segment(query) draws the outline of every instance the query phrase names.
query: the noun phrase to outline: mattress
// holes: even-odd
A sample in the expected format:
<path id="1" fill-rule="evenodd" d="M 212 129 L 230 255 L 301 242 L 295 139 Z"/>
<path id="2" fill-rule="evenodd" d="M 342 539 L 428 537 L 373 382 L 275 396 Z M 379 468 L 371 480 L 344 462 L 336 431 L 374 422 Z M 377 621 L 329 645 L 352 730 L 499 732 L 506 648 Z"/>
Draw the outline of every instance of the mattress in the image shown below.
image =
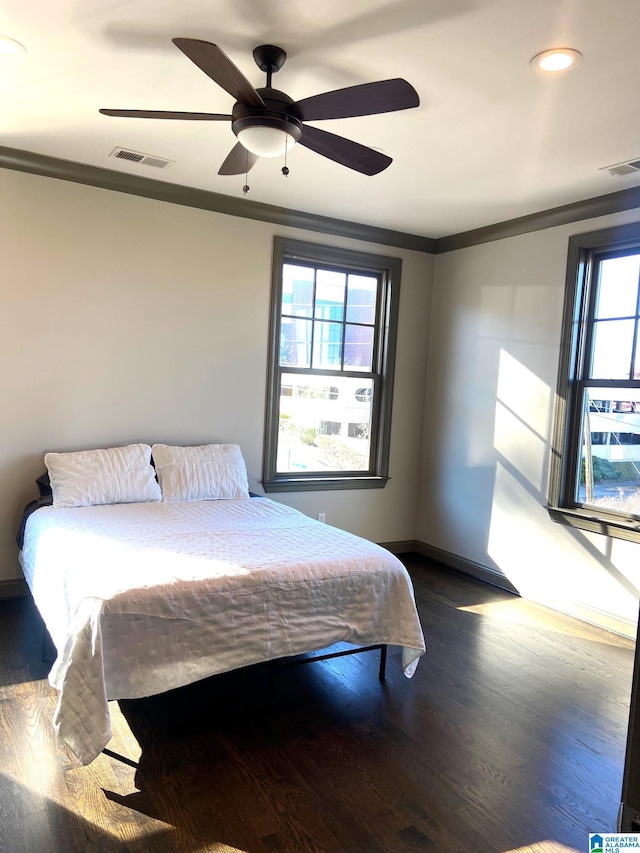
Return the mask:
<path id="1" fill-rule="evenodd" d="M 425 647 L 410 579 L 403 564 L 391 553 L 369 541 L 311 519 L 296 510 L 265 498 L 171 503 L 164 502 L 70 508 L 42 507 L 27 519 L 21 560 L 25 577 L 58 652 L 48 680 L 60 693 L 54 720 L 56 731 L 84 765 L 91 762 L 110 740 L 109 699 L 138 698 L 170 690 L 230 669 L 324 648 L 342 640 L 357 645 L 384 643 L 401 646 L 403 672 L 410 678 Z"/>

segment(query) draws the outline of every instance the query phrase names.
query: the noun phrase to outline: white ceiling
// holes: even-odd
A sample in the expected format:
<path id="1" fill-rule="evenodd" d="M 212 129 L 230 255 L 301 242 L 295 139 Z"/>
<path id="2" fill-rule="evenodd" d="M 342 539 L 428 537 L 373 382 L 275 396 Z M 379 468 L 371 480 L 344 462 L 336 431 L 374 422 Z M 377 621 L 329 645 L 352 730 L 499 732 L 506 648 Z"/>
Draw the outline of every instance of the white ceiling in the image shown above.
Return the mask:
<path id="1" fill-rule="evenodd" d="M 251 58 L 257 44 L 274 43 L 288 51 L 288 61 L 272 82 L 296 100 L 339 87 L 402 76 L 420 93 L 420 108 L 385 115 L 317 122 L 317 126 L 387 152 L 395 162 L 383 173 L 367 178 L 297 145 L 288 155 L 289 178 L 282 177 L 280 161 L 261 159 L 249 174 L 250 200 L 436 238 L 639 185 L 640 174 L 613 178 L 600 167 L 640 157 L 640 111 L 638 107 L 640 0 L 264 0 L 4 0 L 0 9 L 0 33 L 21 41 L 28 50 L 21 60 L 0 59 L 0 145 L 242 198 L 244 176 L 222 177 L 216 171 L 236 141 L 228 123 L 163 121 L 102 117 L 99 107 L 230 113 L 234 100 L 184 56 L 170 41 L 179 35 L 217 43 L 257 88 L 266 80 Z M 568 46 L 583 52 L 584 62 L 563 76 L 543 76 L 530 69 L 530 57 L 546 48 Z M 109 156 L 116 146 L 175 161 L 164 170 L 115 160 Z"/>

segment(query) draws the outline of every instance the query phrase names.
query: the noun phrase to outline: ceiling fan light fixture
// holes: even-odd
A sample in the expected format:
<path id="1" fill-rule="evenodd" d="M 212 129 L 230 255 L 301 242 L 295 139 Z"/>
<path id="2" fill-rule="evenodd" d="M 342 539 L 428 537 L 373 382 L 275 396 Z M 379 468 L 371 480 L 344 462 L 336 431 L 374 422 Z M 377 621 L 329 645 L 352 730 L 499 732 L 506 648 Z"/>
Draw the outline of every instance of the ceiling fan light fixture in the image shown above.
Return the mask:
<path id="1" fill-rule="evenodd" d="M 244 148 L 260 157 L 272 158 L 284 155 L 285 151 L 290 150 L 297 140 L 295 136 L 282 128 L 260 125 L 251 125 L 238 131 L 237 137 Z"/>
<path id="2" fill-rule="evenodd" d="M 243 147 L 251 153 L 260 157 L 272 158 L 284 155 L 302 136 L 302 123 L 290 110 L 290 97 L 273 89 L 269 90 L 265 89 L 257 90 L 261 96 L 266 98 L 266 107 L 253 107 L 236 103 L 233 110 L 232 121 L 232 130 Z"/>
<path id="3" fill-rule="evenodd" d="M 534 69 L 541 72 L 554 74 L 570 70 L 580 63 L 583 57 L 579 51 L 571 48 L 557 48 L 544 51 L 536 55 L 531 59 L 530 64 Z"/>
<path id="4" fill-rule="evenodd" d="M 12 38 L 5 36 L 0 36 L 0 57 L 15 57 L 20 55 L 26 53 L 26 49 L 24 45 Z"/>

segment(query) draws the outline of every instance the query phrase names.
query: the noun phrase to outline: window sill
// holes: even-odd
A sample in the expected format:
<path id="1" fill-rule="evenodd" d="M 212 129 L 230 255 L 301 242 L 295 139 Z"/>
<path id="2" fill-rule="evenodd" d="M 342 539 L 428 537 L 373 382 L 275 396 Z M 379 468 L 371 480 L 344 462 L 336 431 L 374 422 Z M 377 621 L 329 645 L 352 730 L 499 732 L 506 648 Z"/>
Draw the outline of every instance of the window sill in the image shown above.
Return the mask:
<path id="1" fill-rule="evenodd" d="M 390 478 L 378 476 L 365 475 L 361 476 L 329 477 L 298 476 L 294 477 L 279 477 L 275 479 L 261 482 L 266 493 L 282 492 L 359 489 L 384 488 Z"/>
<path id="2" fill-rule="evenodd" d="M 634 542 L 640 542 L 640 521 L 627 520 L 617 516 L 604 514 L 597 514 L 582 508 L 560 508 L 547 505 L 547 509 L 551 518 L 555 522 L 590 532 Z"/>

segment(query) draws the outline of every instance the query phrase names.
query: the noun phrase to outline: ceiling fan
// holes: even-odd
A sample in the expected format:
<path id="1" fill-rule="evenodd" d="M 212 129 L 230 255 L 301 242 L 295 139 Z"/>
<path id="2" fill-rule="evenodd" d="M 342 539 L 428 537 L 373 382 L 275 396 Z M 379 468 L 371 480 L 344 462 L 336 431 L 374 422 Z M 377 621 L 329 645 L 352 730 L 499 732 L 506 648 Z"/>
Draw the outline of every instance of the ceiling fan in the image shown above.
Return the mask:
<path id="1" fill-rule="evenodd" d="M 348 139 L 305 124 L 310 121 L 371 115 L 418 107 L 419 96 L 413 87 L 402 78 L 398 78 L 356 85 L 324 93 L 294 102 L 287 94 L 271 87 L 272 75 L 282 68 L 287 54 L 282 48 L 272 45 L 262 45 L 255 48 L 253 56 L 259 68 L 267 74 L 266 87 L 255 89 L 238 68 L 217 45 L 199 39 L 173 38 L 173 43 L 197 66 L 236 100 L 231 114 L 165 111 L 100 109 L 100 113 L 110 116 L 203 121 L 230 121 L 233 132 L 239 140 L 220 167 L 218 175 L 233 175 L 246 173 L 260 157 L 273 157 L 285 154 L 295 142 L 342 165 L 367 175 L 375 175 L 387 168 L 393 160 L 387 155 Z"/>

